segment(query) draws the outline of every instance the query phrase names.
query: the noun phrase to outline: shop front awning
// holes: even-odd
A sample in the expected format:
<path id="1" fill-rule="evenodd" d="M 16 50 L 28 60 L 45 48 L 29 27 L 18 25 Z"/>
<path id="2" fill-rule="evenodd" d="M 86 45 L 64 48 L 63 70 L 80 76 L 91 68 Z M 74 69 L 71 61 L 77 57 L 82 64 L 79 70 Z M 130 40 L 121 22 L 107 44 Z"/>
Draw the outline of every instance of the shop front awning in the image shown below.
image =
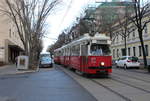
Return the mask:
<path id="1" fill-rule="evenodd" d="M 8 47 L 14 50 L 19 51 L 23 51 L 21 52 L 25 51 L 20 47 L 16 45 L 8 45 Z"/>

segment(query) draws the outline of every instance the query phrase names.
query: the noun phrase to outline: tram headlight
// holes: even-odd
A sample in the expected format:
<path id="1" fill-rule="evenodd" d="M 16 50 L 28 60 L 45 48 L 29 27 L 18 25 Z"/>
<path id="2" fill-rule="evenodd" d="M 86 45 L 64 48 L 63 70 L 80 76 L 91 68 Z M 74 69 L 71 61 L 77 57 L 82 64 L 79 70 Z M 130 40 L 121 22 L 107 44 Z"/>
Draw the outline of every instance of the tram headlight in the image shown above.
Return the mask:
<path id="1" fill-rule="evenodd" d="M 101 62 L 101 66 L 104 66 L 106 64 L 103 62 Z"/>

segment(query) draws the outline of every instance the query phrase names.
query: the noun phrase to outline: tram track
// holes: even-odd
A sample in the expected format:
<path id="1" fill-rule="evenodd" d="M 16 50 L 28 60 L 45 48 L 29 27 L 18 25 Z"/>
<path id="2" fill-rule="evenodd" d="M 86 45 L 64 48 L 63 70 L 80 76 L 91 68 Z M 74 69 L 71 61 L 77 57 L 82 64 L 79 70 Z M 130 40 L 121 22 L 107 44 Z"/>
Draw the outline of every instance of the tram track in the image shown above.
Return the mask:
<path id="1" fill-rule="evenodd" d="M 114 76 L 112 77 L 116 77 L 114 78 L 110 78 L 115 81 L 126 85 L 137 89 L 142 91 L 146 93 L 150 93 L 150 90 L 147 90 L 143 88 L 139 87 L 129 83 L 122 81 L 122 79 L 118 78 L 120 77 Z M 117 77 L 117 80 L 116 78 Z"/>
<path id="2" fill-rule="evenodd" d="M 120 97 L 126 101 L 133 101 L 131 99 L 123 94 L 122 94 L 119 92 L 114 90 L 110 87 L 109 86 L 104 84 L 97 80 L 93 79 L 88 79 L 90 80 L 98 85 L 103 87 L 109 91 L 115 94 Z M 147 90 L 137 86 L 133 85 L 129 83 L 124 82 L 120 79 L 116 78 L 118 79 L 114 78 L 116 76 L 112 76 L 114 77 L 110 79 L 121 84 L 124 84 L 125 85 L 136 89 L 146 93 L 150 93 L 150 90 Z"/>
<path id="3" fill-rule="evenodd" d="M 90 79 L 85 77 L 83 77 L 85 79 L 94 83 L 97 85 L 101 87 L 102 87 L 108 91 L 123 99 L 124 101 L 133 101 L 131 99 L 123 95 L 123 94 L 121 94 L 116 91 L 110 88 L 110 87 L 108 87 L 101 83 L 100 83 L 93 79 Z M 70 76 L 74 79 L 74 77 L 71 75 L 72 73 L 74 73 L 76 76 L 81 76 L 80 74 L 66 70 L 62 68 L 59 68 L 61 70 L 65 73 Z M 58 69 L 58 68 L 57 69 Z M 70 73 L 71 73 L 71 74 Z"/>
<path id="4" fill-rule="evenodd" d="M 88 80 L 90 83 L 90 81 L 94 83 L 100 87 L 102 87 L 113 94 L 114 94 L 120 98 L 126 101 L 131 101 L 133 100 L 131 96 L 124 94 L 125 89 L 120 88 L 121 91 L 119 91 L 111 87 L 111 85 L 108 85 L 112 82 L 108 80 L 107 82 L 106 80 L 106 82 L 101 79 L 87 78 L 84 77 L 84 79 Z M 113 75 L 110 79 L 115 82 L 119 85 L 124 85 L 128 87 L 130 87 L 128 88 L 132 91 L 133 90 L 129 88 L 131 88 L 135 89 L 141 92 L 142 93 L 150 93 L 150 90 L 147 90 L 143 88 L 127 82 L 126 81 L 122 81 L 122 79 L 118 77 Z M 70 76 L 72 76 L 72 73 L 74 73 L 77 77 L 77 73 L 72 72 L 71 72 L 67 70 L 65 70 L 61 68 L 61 70 Z M 147 82 L 148 84 L 149 80 L 148 82 L 143 80 L 140 81 Z M 134 78 L 137 79 L 139 78 Z M 72 78 L 74 78 L 73 76 Z M 78 76 L 77 78 L 79 78 Z M 68 72 L 70 73 L 67 73 Z"/>
<path id="5" fill-rule="evenodd" d="M 103 84 L 99 82 L 97 82 L 97 81 L 92 79 L 91 81 L 92 81 L 98 85 L 103 87 L 109 91 L 120 97 L 126 101 L 133 101 L 131 99 L 127 97 L 122 94 L 121 94 L 107 86 L 106 86 Z"/>
<path id="6" fill-rule="evenodd" d="M 143 79 L 136 77 L 128 75 L 121 73 L 123 74 L 118 73 L 114 73 L 113 71 L 113 74 L 124 77 L 127 77 L 138 80 L 148 83 L 150 83 L 150 81 L 148 80 Z"/>
<path id="7" fill-rule="evenodd" d="M 91 81 L 97 85 L 102 87 L 112 93 L 126 101 L 133 101 L 131 99 L 127 97 L 122 94 L 117 92 L 117 91 L 114 90 L 109 87 L 105 86 L 104 84 L 100 83 L 93 79 L 85 78 L 87 80 Z M 65 70 L 61 69 L 63 72 L 67 72 Z M 78 75 L 77 74 L 81 76 L 80 74 L 76 73 L 74 74 Z M 66 73 L 66 74 L 70 75 L 67 73 Z"/>
<path id="8" fill-rule="evenodd" d="M 129 72 L 132 72 L 140 74 L 147 74 L 145 75 L 149 74 L 150 74 L 150 73 L 146 72 L 139 71 L 135 71 L 131 70 L 133 71 L 129 70 Z"/>
<path id="9" fill-rule="evenodd" d="M 136 70 L 126 69 L 128 72 L 140 74 L 144 74 L 145 75 L 150 74 L 150 73 L 149 73 L 145 71 L 146 72 Z M 120 68 L 114 68 L 113 69 L 117 70 L 126 71 L 124 69 Z"/>
<path id="10" fill-rule="evenodd" d="M 91 81 L 99 85 L 100 86 L 101 86 L 113 93 L 125 100 L 128 101 L 133 101 L 131 99 L 120 93 L 114 90 L 110 87 L 107 85 L 102 84 L 104 83 L 100 83 L 100 80 L 98 83 L 98 80 L 92 79 L 91 80 Z M 139 87 L 129 83 L 122 81 L 123 80 L 116 76 L 111 76 L 111 80 L 113 80 L 114 81 L 125 85 L 136 89 L 142 91 L 146 93 L 150 93 L 150 90 L 147 90 L 143 88 Z M 148 82 L 143 80 L 141 80 L 147 83 L 149 83 L 149 80 Z M 90 79 L 89 78 L 89 80 L 90 80 Z"/>
<path id="11" fill-rule="evenodd" d="M 138 77 L 135 77 L 133 73 L 132 75 L 128 75 L 123 73 L 118 73 L 118 72 L 116 73 L 116 72 L 113 72 L 113 74 L 111 75 L 113 80 L 117 81 L 118 82 L 125 84 L 132 87 L 140 90 L 146 92 L 146 93 L 150 93 L 150 90 L 144 89 L 143 87 L 139 87 L 139 86 L 134 86 L 139 84 L 135 84 L 135 85 L 133 83 L 129 83 L 129 80 L 127 80 L 123 78 L 127 78 L 127 77 L 131 79 L 138 80 L 138 81 L 142 81 L 144 83 L 144 82 L 148 84 L 150 84 L 150 81 L 145 78 L 145 79 L 138 78 L 138 77 L 142 77 L 138 75 Z M 138 72 L 138 74 L 141 74 L 141 73 Z M 128 72 L 132 72 L 132 71 L 128 71 Z M 144 74 L 143 72 L 142 74 Z M 133 76 L 132 75 L 133 75 Z M 146 80 L 145 79 L 146 79 Z"/>
<path id="12" fill-rule="evenodd" d="M 114 69 L 112 74 L 120 75 L 121 77 L 121 75 L 129 77 L 134 79 L 143 81 L 144 82 L 150 83 L 150 74 L 146 74 L 145 72 L 143 73 L 142 71 L 136 72 L 133 71 L 133 72 L 129 70 L 126 70 Z"/>

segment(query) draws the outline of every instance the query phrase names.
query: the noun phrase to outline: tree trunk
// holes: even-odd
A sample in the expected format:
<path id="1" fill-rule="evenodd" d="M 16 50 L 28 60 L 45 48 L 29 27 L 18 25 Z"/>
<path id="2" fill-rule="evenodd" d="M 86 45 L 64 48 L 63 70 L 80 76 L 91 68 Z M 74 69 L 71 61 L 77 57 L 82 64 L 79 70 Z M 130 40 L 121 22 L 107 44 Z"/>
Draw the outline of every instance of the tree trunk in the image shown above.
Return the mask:
<path id="1" fill-rule="evenodd" d="M 144 67 L 147 67 L 147 60 L 145 50 L 143 39 L 142 35 L 143 37 L 142 32 L 142 30 L 138 30 L 139 36 L 139 37 L 141 44 L 143 56 L 144 63 Z"/>
<path id="2" fill-rule="evenodd" d="M 126 35 L 124 39 L 125 39 L 125 57 L 127 54 L 127 48 L 126 39 Z"/>

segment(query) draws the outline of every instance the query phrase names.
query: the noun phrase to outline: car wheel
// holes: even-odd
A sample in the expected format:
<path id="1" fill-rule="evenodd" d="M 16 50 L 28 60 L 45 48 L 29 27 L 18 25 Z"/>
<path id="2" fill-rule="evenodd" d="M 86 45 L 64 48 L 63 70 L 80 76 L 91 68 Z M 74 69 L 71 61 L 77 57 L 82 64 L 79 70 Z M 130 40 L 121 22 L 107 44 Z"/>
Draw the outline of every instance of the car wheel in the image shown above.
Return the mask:
<path id="1" fill-rule="evenodd" d="M 53 66 L 53 64 L 49 64 L 51 65 L 48 67 L 52 68 Z"/>
<path id="2" fill-rule="evenodd" d="M 126 64 L 124 65 L 124 69 L 127 69 L 128 68 Z"/>
<path id="3" fill-rule="evenodd" d="M 117 66 L 116 64 L 116 68 L 119 68 L 118 64 Z"/>
<path id="4" fill-rule="evenodd" d="M 41 68 L 41 65 L 39 65 L 39 68 Z"/>

